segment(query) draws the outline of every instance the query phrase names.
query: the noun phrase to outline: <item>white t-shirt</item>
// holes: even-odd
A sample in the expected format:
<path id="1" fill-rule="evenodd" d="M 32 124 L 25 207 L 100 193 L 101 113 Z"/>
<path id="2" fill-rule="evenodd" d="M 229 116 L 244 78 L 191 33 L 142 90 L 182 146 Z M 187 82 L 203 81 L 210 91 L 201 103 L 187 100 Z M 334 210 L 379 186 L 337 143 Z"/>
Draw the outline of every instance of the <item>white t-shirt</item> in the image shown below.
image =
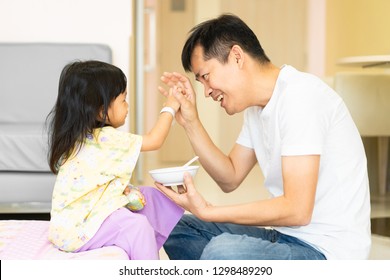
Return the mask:
<path id="1" fill-rule="evenodd" d="M 271 99 L 265 107 L 249 107 L 245 112 L 242 130 L 237 140 L 238 144 L 254 149 L 256 156 L 265 178 L 265 186 L 273 196 L 277 197 L 283 194 L 283 185 L 281 165 L 281 156 L 306 155 L 320 154 L 320 168 L 315 200 L 315 206 L 310 224 L 306 226 L 286 227 L 274 227 L 278 231 L 298 238 L 322 252 L 329 259 L 367 259 L 371 245 L 370 226 L 370 199 L 366 157 L 360 135 L 342 99 L 328 86 L 318 78 L 310 74 L 299 72 L 295 68 L 286 65 L 281 70 Z"/>

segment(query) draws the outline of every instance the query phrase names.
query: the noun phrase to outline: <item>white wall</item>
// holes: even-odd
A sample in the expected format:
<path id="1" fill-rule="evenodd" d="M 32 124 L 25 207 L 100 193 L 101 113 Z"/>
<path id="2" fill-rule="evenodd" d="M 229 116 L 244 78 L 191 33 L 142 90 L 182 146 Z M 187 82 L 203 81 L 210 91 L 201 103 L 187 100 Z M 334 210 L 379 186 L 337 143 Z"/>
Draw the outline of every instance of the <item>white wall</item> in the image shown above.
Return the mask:
<path id="1" fill-rule="evenodd" d="M 110 1 L 106 0 L 0 0 L 0 42 L 56 42 L 79 43 L 100 43 L 109 45 L 113 53 L 113 64 L 121 68 L 129 79 L 130 69 L 129 63 L 130 39 L 132 32 L 132 0 L 114 0 Z"/>
<path id="2" fill-rule="evenodd" d="M 308 44 L 307 49 L 307 71 L 320 77 L 321 78 L 325 78 L 325 49 L 326 41 L 325 43 L 326 31 L 326 0 L 308 0 L 308 4 L 307 37 Z"/>

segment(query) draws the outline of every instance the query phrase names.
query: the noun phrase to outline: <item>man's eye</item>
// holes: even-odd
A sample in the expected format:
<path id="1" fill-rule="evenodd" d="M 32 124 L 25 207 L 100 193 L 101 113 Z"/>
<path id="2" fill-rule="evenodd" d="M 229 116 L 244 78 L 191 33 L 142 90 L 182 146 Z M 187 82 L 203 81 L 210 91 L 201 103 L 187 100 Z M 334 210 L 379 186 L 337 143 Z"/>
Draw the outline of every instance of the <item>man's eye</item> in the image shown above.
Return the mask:
<path id="1" fill-rule="evenodd" d="M 205 74 L 201 77 L 205 80 L 207 80 L 209 76 L 209 73 Z"/>

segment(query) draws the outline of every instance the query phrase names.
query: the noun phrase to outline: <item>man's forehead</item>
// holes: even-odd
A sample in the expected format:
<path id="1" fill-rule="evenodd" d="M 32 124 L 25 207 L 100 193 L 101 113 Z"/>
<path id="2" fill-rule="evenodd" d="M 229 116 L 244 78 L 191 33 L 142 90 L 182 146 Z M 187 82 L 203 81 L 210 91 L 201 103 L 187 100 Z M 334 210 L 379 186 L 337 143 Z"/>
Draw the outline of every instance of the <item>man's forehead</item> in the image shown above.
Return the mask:
<path id="1" fill-rule="evenodd" d="M 195 46 L 193 53 L 192 51 L 191 60 L 191 71 L 195 74 L 195 78 L 198 78 L 200 74 L 201 65 L 202 65 L 204 61 L 203 52 L 203 48 L 199 46 L 197 46 L 196 48 Z"/>

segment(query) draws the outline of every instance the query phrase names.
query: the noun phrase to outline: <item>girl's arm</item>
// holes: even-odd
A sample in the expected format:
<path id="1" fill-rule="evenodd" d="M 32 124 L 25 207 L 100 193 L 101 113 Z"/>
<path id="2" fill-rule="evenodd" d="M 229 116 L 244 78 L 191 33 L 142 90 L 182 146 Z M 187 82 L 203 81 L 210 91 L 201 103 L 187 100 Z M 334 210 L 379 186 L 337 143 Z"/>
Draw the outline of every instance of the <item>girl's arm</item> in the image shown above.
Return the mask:
<path id="1" fill-rule="evenodd" d="M 152 129 L 148 133 L 143 136 L 143 141 L 141 151 L 151 151 L 159 149 L 167 138 L 170 129 L 173 121 L 175 117 L 168 111 L 164 111 L 166 112 L 161 112 L 156 123 Z M 173 95 L 173 91 L 181 91 L 176 87 L 170 89 L 169 93 L 167 96 L 167 100 L 164 107 L 169 107 L 173 109 L 174 112 L 177 112 L 180 106 L 180 105 Z"/>

